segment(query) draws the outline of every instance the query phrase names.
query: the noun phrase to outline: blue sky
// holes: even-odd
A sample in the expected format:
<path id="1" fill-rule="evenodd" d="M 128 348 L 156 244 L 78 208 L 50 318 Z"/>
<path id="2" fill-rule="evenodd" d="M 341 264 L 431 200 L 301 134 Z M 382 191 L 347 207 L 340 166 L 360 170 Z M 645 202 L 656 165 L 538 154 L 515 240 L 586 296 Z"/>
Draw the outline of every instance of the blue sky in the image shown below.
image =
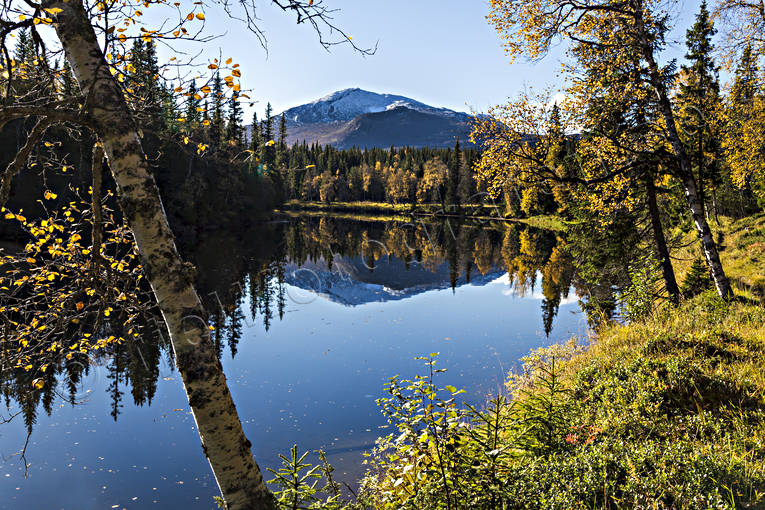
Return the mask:
<path id="1" fill-rule="evenodd" d="M 538 63 L 518 62 L 510 64 L 502 49 L 498 36 L 485 20 L 489 2 L 477 0 L 325 0 L 326 5 L 339 9 L 333 20 L 361 46 L 379 45 L 377 54 L 366 57 L 357 54 L 348 46 L 340 46 L 327 53 L 319 44 L 310 26 L 297 26 L 292 18 L 263 0 L 258 14 L 268 38 L 268 55 L 259 45 L 256 38 L 235 21 L 208 16 L 210 33 L 224 33 L 223 37 L 207 44 L 207 49 L 222 47 L 224 56 L 230 56 L 242 66 L 243 86 L 253 90 L 259 113 L 269 100 L 276 112 L 313 100 L 337 90 L 352 87 L 404 95 L 435 106 L 441 106 L 463 111 L 485 111 L 489 106 L 500 103 L 528 86 L 539 88 L 554 84 L 559 66 L 559 52 Z M 675 36 L 680 42 L 698 7 L 697 0 L 687 0 L 676 5 L 679 17 Z M 682 57 L 685 49 L 677 45 L 668 52 L 674 57 Z"/>

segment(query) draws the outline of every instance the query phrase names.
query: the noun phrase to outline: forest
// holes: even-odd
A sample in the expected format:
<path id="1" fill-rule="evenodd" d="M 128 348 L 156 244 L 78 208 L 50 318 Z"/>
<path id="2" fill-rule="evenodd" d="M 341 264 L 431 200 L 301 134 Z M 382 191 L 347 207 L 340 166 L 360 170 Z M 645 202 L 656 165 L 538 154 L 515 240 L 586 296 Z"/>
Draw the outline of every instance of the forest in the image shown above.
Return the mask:
<path id="1" fill-rule="evenodd" d="M 55 441 L 86 427 L 58 421 L 58 413 L 96 414 L 87 397 L 96 388 L 108 404 L 109 428 L 124 423 L 140 432 L 141 451 L 162 450 L 152 439 L 169 433 L 171 445 L 200 444 L 188 466 L 207 501 L 162 500 L 168 508 L 216 504 L 227 509 L 759 508 L 765 501 L 765 305 L 765 72 L 762 68 L 765 21 L 760 6 L 737 0 L 695 4 L 686 30 L 679 30 L 677 4 L 655 0 L 490 0 L 486 18 L 509 60 L 541 61 L 562 50 L 558 81 L 549 88 L 527 88 L 473 119 L 471 137 L 448 148 L 336 148 L 303 142 L 287 146 L 287 121 L 268 105 L 246 125 L 242 106 L 255 101 L 234 58 L 184 52 L 183 42 L 210 44 L 204 23 L 216 13 L 263 43 L 264 31 L 254 0 L 226 3 L 145 1 L 7 0 L 0 11 L 0 187 L 2 258 L 0 277 L 0 387 L 6 404 L 0 423 L 21 436 L 12 479 L 20 488 L 33 473 L 59 481 L 46 462 L 30 462 L 45 423 Z M 361 57 L 375 55 L 336 24 L 327 0 L 265 1 L 314 32 L 324 50 L 342 45 Z M 326 444 L 345 455 L 356 451 L 356 480 L 339 479 Z M 491 393 L 482 392 L 496 357 L 502 381 Z M 159 476 L 129 486 L 148 501 Z M 366 385 L 380 383 L 379 370 L 386 370 L 380 399 Z M 158 50 L 177 46 L 173 57 L 160 61 Z M 274 452 L 285 433 L 294 447 Z M 26 500 L 33 507 L 46 496 L 38 490 Z M 139 422 L 136 410 L 163 413 Z M 368 417 L 372 401 L 386 423 Z M 324 420 L 348 422 L 324 432 Z M 144 16 L 144 10 L 161 13 L 159 24 Z M 415 357 L 420 375 L 400 359 Z M 106 379 L 83 389 L 99 373 Z"/>

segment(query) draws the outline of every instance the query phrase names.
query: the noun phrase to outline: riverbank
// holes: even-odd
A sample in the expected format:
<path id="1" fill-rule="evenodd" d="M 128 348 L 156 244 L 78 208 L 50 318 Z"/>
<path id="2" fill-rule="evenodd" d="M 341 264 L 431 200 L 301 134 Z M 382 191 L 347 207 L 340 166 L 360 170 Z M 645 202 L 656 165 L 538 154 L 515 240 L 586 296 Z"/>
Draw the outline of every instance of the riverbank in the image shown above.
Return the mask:
<path id="1" fill-rule="evenodd" d="M 508 376 L 505 392 L 476 407 L 460 402 L 460 390 L 445 383 L 450 377 L 437 368 L 438 352 L 423 358 L 423 374 L 412 379 L 391 378 L 386 396 L 377 402 L 396 430 L 380 440 L 365 462 L 368 469 L 355 502 L 331 507 L 348 509 L 593 508 L 765 508 L 765 298 L 765 213 L 738 221 L 723 220 L 714 230 L 721 241 L 721 257 L 736 290 L 736 298 L 726 304 L 710 288 L 676 306 L 660 306 L 643 319 L 627 324 L 606 324 L 592 337 L 539 349 L 523 359 L 523 369 Z M 691 273 L 697 249 L 690 233 L 674 254 L 679 281 Z M 310 500 L 314 493 L 306 486 L 300 493 Z M 331 478 L 324 492 L 336 494 Z"/>
<path id="2" fill-rule="evenodd" d="M 394 204 L 383 202 L 337 202 L 327 203 L 323 202 L 290 200 L 282 206 L 282 212 L 300 212 L 329 214 L 345 217 L 362 216 L 369 217 L 376 216 L 397 219 L 417 217 L 424 218 L 442 218 L 464 219 L 476 221 L 507 221 L 527 224 L 532 227 L 557 231 L 565 231 L 566 223 L 556 216 L 537 216 L 526 218 L 515 218 L 503 216 L 499 207 L 492 204 L 473 204 L 463 206 L 460 213 L 445 212 L 440 204 Z"/>
<path id="3" fill-rule="evenodd" d="M 765 308 L 761 299 L 765 266 L 765 214 L 737 221 L 723 221 L 719 229 L 723 244 L 722 259 L 738 293 L 733 303 L 723 303 L 711 289 L 675 308 L 663 307 L 637 323 L 605 326 L 593 342 L 579 342 L 537 350 L 525 359 L 523 372 L 509 376 L 507 394 L 489 402 L 487 408 L 459 408 L 452 400 L 455 388 L 430 386 L 429 377 L 392 387 L 390 398 L 382 400 L 400 431 L 379 444 L 362 492 L 365 503 L 378 508 L 743 508 L 765 507 Z M 695 253 L 692 247 L 679 251 L 678 275 L 681 282 Z M 433 400 L 431 388 L 442 398 Z"/>

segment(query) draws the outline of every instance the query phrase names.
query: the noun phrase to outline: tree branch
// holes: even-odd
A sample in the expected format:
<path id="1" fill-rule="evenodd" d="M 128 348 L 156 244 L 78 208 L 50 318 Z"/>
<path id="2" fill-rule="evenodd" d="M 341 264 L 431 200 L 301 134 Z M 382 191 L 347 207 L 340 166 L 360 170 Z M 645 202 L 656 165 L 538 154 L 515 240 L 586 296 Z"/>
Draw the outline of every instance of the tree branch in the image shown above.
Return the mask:
<path id="1" fill-rule="evenodd" d="M 8 199 L 12 180 L 23 168 L 36 145 L 47 129 L 54 121 L 48 118 L 41 118 L 36 124 L 26 141 L 25 145 L 21 148 L 0 178 L 0 206 L 4 206 Z"/>

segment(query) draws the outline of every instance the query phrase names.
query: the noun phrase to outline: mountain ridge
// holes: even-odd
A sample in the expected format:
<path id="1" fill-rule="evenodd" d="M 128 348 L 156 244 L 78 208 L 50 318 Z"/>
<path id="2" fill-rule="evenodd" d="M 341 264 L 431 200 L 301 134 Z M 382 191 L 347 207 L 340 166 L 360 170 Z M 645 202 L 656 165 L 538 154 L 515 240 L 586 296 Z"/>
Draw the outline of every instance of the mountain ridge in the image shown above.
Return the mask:
<path id="1" fill-rule="evenodd" d="M 434 107 L 408 97 L 394 94 L 370 92 L 359 88 L 349 88 L 334 92 L 308 103 L 290 108 L 283 112 L 286 122 L 288 144 L 305 142 L 309 144 L 332 145 L 339 149 L 346 149 L 354 146 L 363 148 L 399 146 L 425 147 L 449 147 L 458 139 L 467 145 L 472 115 L 446 108 Z"/>

